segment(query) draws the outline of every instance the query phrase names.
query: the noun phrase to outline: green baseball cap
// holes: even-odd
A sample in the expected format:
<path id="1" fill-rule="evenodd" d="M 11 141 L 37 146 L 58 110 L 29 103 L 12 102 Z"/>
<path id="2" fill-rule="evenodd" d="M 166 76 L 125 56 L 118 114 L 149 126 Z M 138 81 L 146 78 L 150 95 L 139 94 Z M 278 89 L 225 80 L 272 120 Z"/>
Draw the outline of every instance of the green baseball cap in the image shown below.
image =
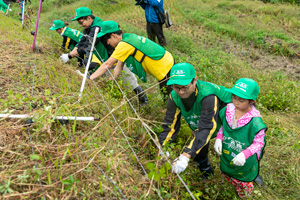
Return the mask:
<path id="1" fill-rule="evenodd" d="M 52 30 L 57 30 L 57 29 L 65 27 L 65 25 L 63 21 L 59 20 L 54 20 L 53 22 L 53 26 L 49 29 Z"/>
<path id="2" fill-rule="evenodd" d="M 242 78 L 238 80 L 237 81 L 233 87 L 234 88 L 228 89 L 224 89 L 227 91 L 241 98 L 246 99 L 252 100 L 256 100 L 259 93 L 259 87 L 257 83 L 252 79 L 246 78 Z"/>
<path id="3" fill-rule="evenodd" d="M 81 7 L 77 9 L 76 10 L 76 17 L 71 20 L 72 21 L 74 21 L 82 17 L 88 16 L 92 15 L 92 12 L 89 8 L 85 7 Z"/>
<path id="4" fill-rule="evenodd" d="M 105 21 L 103 22 L 102 22 L 101 26 L 101 30 L 97 35 L 97 37 L 101 37 L 108 33 L 112 33 L 120 30 L 119 27 L 118 23 L 114 21 Z"/>
<path id="5" fill-rule="evenodd" d="M 167 81 L 167 85 L 174 85 L 172 84 L 182 85 L 184 86 L 190 84 L 191 82 L 196 76 L 194 67 L 191 64 L 187 63 L 177 63 L 179 64 L 175 64 L 171 69 L 171 76 L 168 82 Z"/>

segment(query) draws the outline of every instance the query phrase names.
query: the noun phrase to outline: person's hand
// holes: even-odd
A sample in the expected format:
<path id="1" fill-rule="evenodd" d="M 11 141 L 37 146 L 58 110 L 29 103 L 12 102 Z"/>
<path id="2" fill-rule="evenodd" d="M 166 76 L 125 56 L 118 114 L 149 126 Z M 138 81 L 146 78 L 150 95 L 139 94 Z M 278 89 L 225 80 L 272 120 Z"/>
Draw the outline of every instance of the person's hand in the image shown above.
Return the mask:
<path id="1" fill-rule="evenodd" d="M 9 8 L 8 10 L 11 12 L 13 10 Z"/>
<path id="2" fill-rule="evenodd" d="M 179 173 L 185 170 L 188 165 L 189 160 L 190 159 L 183 155 L 180 155 L 180 157 L 174 160 L 174 162 L 172 166 L 172 171 L 175 173 Z"/>
<path id="3" fill-rule="evenodd" d="M 65 63 L 69 61 L 69 57 L 68 54 L 62 54 L 60 57 L 63 62 Z"/>
<path id="4" fill-rule="evenodd" d="M 240 152 L 242 153 L 239 153 L 236 157 L 232 159 L 233 164 L 237 166 L 243 166 L 245 164 L 246 160 L 244 153 Z"/>
<path id="5" fill-rule="evenodd" d="M 218 155 L 222 155 L 222 143 L 221 139 L 216 139 L 215 142 L 214 146 L 214 150 L 216 151 Z"/>

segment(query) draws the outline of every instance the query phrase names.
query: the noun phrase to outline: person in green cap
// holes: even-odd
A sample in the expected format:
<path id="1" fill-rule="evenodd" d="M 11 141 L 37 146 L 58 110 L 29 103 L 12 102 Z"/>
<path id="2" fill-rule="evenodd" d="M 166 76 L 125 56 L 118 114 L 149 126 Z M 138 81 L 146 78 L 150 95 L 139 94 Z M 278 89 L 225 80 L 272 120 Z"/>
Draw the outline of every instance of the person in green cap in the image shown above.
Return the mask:
<path id="1" fill-rule="evenodd" d="M 262 186 L 262 179 L 259 175 L 259 162 L 262 157 L 263 151 L 266 143 L 265 140 L 265 132 L 267 128 L 263 121 L 259 111 L 255 107 L 255 102 L 259 93 L 259 86 L 253 79 L 245 78 L 240 78 L 231 89 L 226 90 L 232 94 L 232 103 L 227 104 L 227 106 L 220 111 L 219 115 L 220 121 L 222 125 L 217 134 L 214 146 L 215 151 L 221 156 L 220 163 L 220 168 L 224 179 L 234 186 L 239 197 L 250 195 L 253 190 L 253 180 L 260 180 Z"/>
<path id="2" fill-rule="evenodd" d="M 89 68 L 92 72 L 96 70 L 99 65 L 103 62 L 107 60 L 114 50 L 114 48 L 110 46 L 105 42 L 101 41 L 101 36 L 97 36 L 95 43 L 95 50 L 91 51 L 91 41 L 94 37 L 96 26 L 101 30 L 101 25 L 103 21 L 99 18 L 92 15 L 92 11 L 89 8 L 83 7 L 76 9 L 76 17 L 71 21 L 77 20 L 78 22 L 84 29 L 83 33 L 88 36 L 82 36 L 77 46 L 69 54 L 65 54 L 61 56 L 63 61 L 66 62 L 72 57 L 78 56 L 86 53 L 86 58 L 84 63 L 86 64 L 90 53 L 94 55 Z M 138 96 L 141 106 L 145 106 L 149 103 L 146 95 L 141 87 L 140 87 L 134 74 L 133 74 L 127 69 L 125 74 L 122 77 L 125 83 L 129 83 L 130 87 Z"/>
<path id="3" fill-rule="evenodd" d="M 68 54 L 64 54 L 60 56 L 60 57 L 64 63 L 68 62 L 71 58 L 85 55 L 88 50 L 89 52 L 91 47 L 90 42 L 90 40 L 92 40 L 94 36 L 96 27 L 100 28 L 100 24 L 103 23 L 101 19 L 92 15 L 92 11 L 88 8 L 84 7 L 79 7 L 81 8 L 76 9 L 76 17 L 71 20 L 72 21 L 73 21 L 77 20 L 80 25 L 84 28 L 83 35 L 80 39 L 76 47 Z M 90 69 L 96 67 L 95 63 Z M 97 42 L 98 44 L 99 40 L 99 38 Z M 84 62 L 87 63 L 87 61 Z M 86 58 L 87 60 L 87 55 Z"/>
<path id="4" fill-rule="evenodd" d="M 186 63 L 178 63 L 173 66 L 171 70 L 171 76 L 167 84 L 168 85 L 172 86 L 173 90 L 169 96 L 167 103 L 167 108 L 162 131 L 159 136 L 159 141 L 162 146 L 166 146 L 169 143 L 174 142 L 179 131 L 181 114 L 185 120 L 193 131 L 192 139 L 189 145 L 185 149 L 183 153 L 173 162 L 172 169 L 173 173 L 179 173 L 185 170 L 188 165 L 189 160 L 192 159 L 196 162 L 202 174 L 203 179 L 206 180 L 213 172 L 208 157 L 209 142 L 213 135 L 217 133 L 218 127 L 218 118 L 219 110 L 231 102 L 231 94 L 225 90 L 227 88 L 211 83 L 197 80 L 194 67 L 190 64 Z"/>
<path id="5" fill-rule="evenodd" d="M 77 45 L 83 35 L 80 31 L 67 27 L 68 25 L 69 24 L 60 20 L 54 20 L 53 23 L 52 27 L 50 27 L 50 30 L 54 30 L 59 34 L 63 36 L 63 42 L 61 46 L 61 47 L 64 51 L 68 49 L 69 49 L 72 51 Z M 80 68 L 84 59 L 84 55 L 80 55 L 82 56 L 77 57 Z"/>
<path id="6" fill-rule="evenodd" d="M 8 10 L 9 11 L 13 11 L 2 1 L 4 0 L 0 0 L 0 10 L 2 10 L 5 14 L 6 12 L 7 8 Z"/>
<path id="7" fill-rule="evenodd" d="M 99 67 L 97 71 L 90 76 L 90 79 L 94 79 L 98 77 L 103 75 L 109 69 L 113 67 L 116 62 L 117 64 L 114 70 L 114 78 L 118 77 L 124 66 L 124 63 L 126 63 L 129 70 L 135 74 L 143 81 L 147 81 L 146 73 L 150 74 L 156 78 L 160 83 L 160 87 L 163 93 L 167 96 L 171 92 L 171 88 L 166 86 L 166 82 L 169 77 L 170 70 L 174 63 L 174 59 L 172 55 L 161 46 L 152 41 L 147 38 L 130 33 L 124 33 L 120 30 L 119 26 L 116 22 L 112 21 L 104 21 L 101 26 L 101 32 L 97 35 L 102 38 L 102 41 L 115 48 L 112 54 L 107 61 L 106 61 Z M 166 88 L 166 92 L 164 92 Z"/>

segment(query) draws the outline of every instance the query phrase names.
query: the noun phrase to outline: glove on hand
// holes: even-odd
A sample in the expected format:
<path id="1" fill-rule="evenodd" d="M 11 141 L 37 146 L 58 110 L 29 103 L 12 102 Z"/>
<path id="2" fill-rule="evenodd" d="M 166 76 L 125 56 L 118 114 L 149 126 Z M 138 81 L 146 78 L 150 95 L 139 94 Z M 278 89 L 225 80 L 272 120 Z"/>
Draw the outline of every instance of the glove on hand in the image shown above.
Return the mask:
<path id="1" fill-rule="evenodd" d="M 237 166 L 243 166 L 245 164 L 246 160 L 244 153 L 240 152 L 242 153 L 239 153 L 236 157 L 232 159 L 233 164 Z"/>
<path id="2" fill-rule="evenodd" d="M 13 10 L 9 8 L 8 10 L 11 11 Z"/>
<path id="3" fill-rule="evenodd" d="M 175 173 L 179 173 L 185 170 L 188 165 L 189 160 L 190 159 L 183 155 L 180 155 L 180 157 L 174 160 L 174 162 L 172 166 L 172 171 Z"/>
<path id="4" fill-rule="evenodd" d="M 68 54 L 62 54 L 60 57 L 63 62 L 65 63 L 69 61 L 69 57 Z"/>
<path id="5" fill-rule="evenodd" d="M 214 150 L 216 151 L 218 155 L 222 155 L 222 143 L 221 139 L 216 139 L 215 142 L 214 146 Z"/>

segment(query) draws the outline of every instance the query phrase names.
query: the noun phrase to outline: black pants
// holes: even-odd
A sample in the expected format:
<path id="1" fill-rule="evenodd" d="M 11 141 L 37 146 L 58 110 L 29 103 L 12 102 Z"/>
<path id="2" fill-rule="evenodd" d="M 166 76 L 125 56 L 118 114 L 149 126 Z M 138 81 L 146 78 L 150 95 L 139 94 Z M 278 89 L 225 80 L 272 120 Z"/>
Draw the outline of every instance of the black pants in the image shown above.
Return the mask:
<path id="1" fill-rule="evenodd" d="M 209 141 L 208 144 L 206 144 L 196 156 L 193 160 L 196 162 L 202 161 L 203 160 L 207 158 L 209 147 Z"/>
<path id="2" fill-rule="evenodd" d="M 166 40 L 164 35 L 163 34 L 162 24 L 158 23 L 153 23 L 147 22 L 147 29 L 146 27 L 148 37 L 149 39 L 155 42 L 155 39 L 157 36 L 159 44 L 164 47 L 165 45 L 166 47 Z"/>

